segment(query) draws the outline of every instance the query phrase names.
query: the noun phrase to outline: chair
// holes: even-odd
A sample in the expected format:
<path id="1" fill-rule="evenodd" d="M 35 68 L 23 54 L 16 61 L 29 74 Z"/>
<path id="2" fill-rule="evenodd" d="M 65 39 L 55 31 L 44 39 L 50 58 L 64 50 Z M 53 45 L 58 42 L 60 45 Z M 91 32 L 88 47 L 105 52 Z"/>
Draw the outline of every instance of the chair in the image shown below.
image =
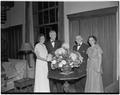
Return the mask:
<path id="1" fill-rule="evenodd" d="M 5 88 L 3 91 L 7 91 L 14 88 L 14 81 L 21 79 L 24 77 L 25 63 L 27 61 L 23 60 L 17 60 L 15 61 L 16 60 L 9 62 L 3 62 L 2 65 L 5 71 L 4 72 L 5 76 L 6 74 L 5 78 L 6 76 L 5 81 L 5 86 L 4 84 Z"/>

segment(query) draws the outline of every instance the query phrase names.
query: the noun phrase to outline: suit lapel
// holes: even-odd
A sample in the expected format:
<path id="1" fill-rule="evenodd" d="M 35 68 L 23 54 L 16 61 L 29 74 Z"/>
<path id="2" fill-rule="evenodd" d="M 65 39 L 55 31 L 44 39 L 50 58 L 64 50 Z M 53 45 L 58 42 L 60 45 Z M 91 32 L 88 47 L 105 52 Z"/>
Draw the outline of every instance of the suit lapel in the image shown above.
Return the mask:
<path id="1" fill-rule="evenodd" d="M 55 39 L 55 42 L 54 47 L 55 49 L 57 44 L 55 43 L 57 43 Z"/>
<path id="2" fill-rule="evenodd" d="M 52 49 L 53 47 L 51 41 L 49 41 L 49 45 Z"/>
<path id="3" fill-rule="evenodd" d="M 75 45 L 74 48 L 75 51 L 79 51 L 77 49 L 77 45 Z"/>
<path id="4" fill-rule="evenodd" d="M 56 40 L 54 43 L 54 47 L 53 46 L 50 40 L 50 47 L 54 48 L 57 46 L 56 45 Z"/>
<path id="5" fill-rule="evenodd" d="M 81 51 L 83 47 L 83 42 L 82 45 L 80 47 L 78 51 Z"/>

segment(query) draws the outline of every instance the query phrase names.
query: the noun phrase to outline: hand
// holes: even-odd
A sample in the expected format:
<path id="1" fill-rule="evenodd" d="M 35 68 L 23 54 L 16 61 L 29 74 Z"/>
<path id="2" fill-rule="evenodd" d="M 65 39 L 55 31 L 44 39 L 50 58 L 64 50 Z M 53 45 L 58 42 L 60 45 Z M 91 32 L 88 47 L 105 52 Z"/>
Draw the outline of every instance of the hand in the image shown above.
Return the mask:
<path id="1" fill-rule="evenodd" d="M 53 69 L 54 71 L 55 67 L 52 63 L 51 65 L 51 69 Z"/>
<path id="2" fill-rule="evenodd" d="M 47 59 L 47 61 L 51 61 L 52 59 L 52 55 L 50 54 L 48 54 Z"/>
<path id="3" fill-rule="evenodd" d="M 82 63 L 83 61 L 83 57 L 81 55 L 79 58 Z"/>

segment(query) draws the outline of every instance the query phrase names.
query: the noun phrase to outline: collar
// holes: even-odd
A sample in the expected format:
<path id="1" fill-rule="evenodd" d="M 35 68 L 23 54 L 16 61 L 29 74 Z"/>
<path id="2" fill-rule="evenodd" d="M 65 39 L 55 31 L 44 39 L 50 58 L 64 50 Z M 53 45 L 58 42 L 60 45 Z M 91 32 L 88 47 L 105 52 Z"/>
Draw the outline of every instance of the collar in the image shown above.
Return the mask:
<path id="1" fill-rule="evenodd" d="M 81 43 L 76 46 L 81 46 L 83 42 L 81 42 Z"/>
<path id="2" fill-rule="evenodd" d="M 83 42 L 81 42 L 80 44 L 81 46 Z"/>
<path id="3" fill-rule="evenodd" d="M 55 40 L 50 40 L 50 42 L 55 42 Z"/>

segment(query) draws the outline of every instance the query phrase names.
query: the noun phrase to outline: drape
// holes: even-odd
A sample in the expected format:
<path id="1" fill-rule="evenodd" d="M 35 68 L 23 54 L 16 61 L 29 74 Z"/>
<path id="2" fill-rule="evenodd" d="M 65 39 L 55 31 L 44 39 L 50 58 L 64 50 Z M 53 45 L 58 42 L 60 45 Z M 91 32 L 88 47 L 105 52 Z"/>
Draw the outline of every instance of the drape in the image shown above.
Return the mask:
<path id="1" fill-rule="evenodd" d="M 79 34 L 80 32 L 80 34 L 83 38 L 85 42 L 87 42 L 88 36 L 93 35 L 97 37 L 98 43 L 101 47 L 103 50 L 103 60 L 102 65 L 104 74 L 103 72 L 103 80 L 104 86 L 106 86 L 113 82 L 113 67 L 115 63 L 116 65 L 116 48 L 117 50 L 116 43 L 116 15 L 114 14 L 110 15 L 108 15 L 97 17 L 96 17 L 81 19 L 79 20 L 80 26 Z"/>
<path id="2" fill-rule="evenodd" d="M 104 87 L 105 87 L 112 83 L 116 76 L 116 73 L 115 73 L 117 69 L 117 53 L 116 55 L 117 49 L 117 41 L 116 36 L 117 38 L 116 31 L 116 13 L 114 12 L 115 13 L 100 15 L 92 16 L 88 16 L 81 18 L 81 17 L 74 19 L 76 18 L 72 19 L 72 17 L 69 21 L 69 28 L 70 32 L 69 33 L 70 46 L 71 50 L 74 44 L 75 38 L 76 35 L 80 34 L 83 38 L 84 42 L 87 43 L 88 37 L 88 36 L 93 35 L 97 37 L 98 43 L 101 47 L 103 50 L 103 58 L 102 62 L 103 74 L 103 81 Z"/>

